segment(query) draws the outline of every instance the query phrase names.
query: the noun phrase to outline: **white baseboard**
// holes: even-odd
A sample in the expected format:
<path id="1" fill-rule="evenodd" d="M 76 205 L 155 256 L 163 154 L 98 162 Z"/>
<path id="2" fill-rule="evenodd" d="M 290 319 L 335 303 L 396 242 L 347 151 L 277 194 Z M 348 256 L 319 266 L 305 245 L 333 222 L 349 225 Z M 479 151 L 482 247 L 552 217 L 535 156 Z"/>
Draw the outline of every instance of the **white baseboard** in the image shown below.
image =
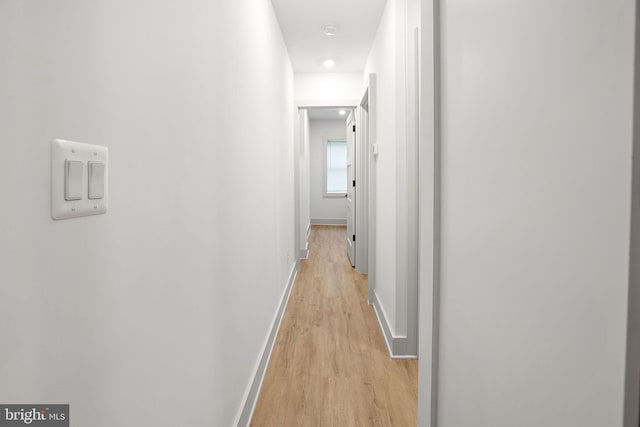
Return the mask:
<path id="1" fill-rule="evenodd" d="M 321 218 L 323 219 L 312 218 L 311 220 L 311 224 L 316 225 L 345 225 L 347 224 L 347 220 L 342 218 Z"/>
<path id="2" fill-rule="evenodd" d="M 373 307 L 384 338 L 390 357 L 394 359 L 417 359 L 417 355 L 413 354 L 408 354 L 407 350 L 408 342 L 407 336 L 394 336 L 391 331 L 387 317 L 374 289 L 373 294 L 373 300 L 371 304 Z"/>
<path id="3" fill-rule="evenodd" d="M 289 298 L 300 264 L 297 260 L 292 269 L 278 308 L 272 321 L 271 327 L 262 350 L 260 357 L 256 366 L 251 380 L 244 395 L 243 402 L 235 421 L 234 426 L 241 427 L 250 426 L 252 418 L 257 402 L 262 384 L 269 362 L 273 348 Z"/>

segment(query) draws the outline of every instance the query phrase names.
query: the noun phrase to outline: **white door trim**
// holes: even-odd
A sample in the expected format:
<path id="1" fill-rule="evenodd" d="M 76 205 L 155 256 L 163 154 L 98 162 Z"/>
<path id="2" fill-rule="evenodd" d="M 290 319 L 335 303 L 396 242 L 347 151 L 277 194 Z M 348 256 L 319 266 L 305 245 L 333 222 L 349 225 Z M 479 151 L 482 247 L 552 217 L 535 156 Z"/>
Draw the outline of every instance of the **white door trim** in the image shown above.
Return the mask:
<path id="1" fill-rule="evenodd" d="M 361 158 L 365 159 L 366 172 L 362 175 L 366 178 L 366 191 L 361 191 L 360 194 L 366 193 L 366 197 L 360 197 L 365 200 L 365 207 L 367 218 L 362 223 L 366 224 L 367 252 L 368 296 L 369 305 L 374 303 L 374 293 L 376 278 L 375 262 L 376 257 L 376 173 L 375 160 L 377 156 L 377 151 L 374 155 L 374 148 L 377 148 L 377 111 L 376 104 L 377 100 L 376 91 L 376 75 L 372 73 L 367 76 L 367 80 L 365 90 L 362 99 L 359 104 L 367 113 L 368 118 L 365 131 L 367 141 L 361 144 Z M 357 224 L 361 221 L 356 221 Z"/>
<path id="2" fill-rule="evenodd" d="M 634 104 L 632 173 L 631 200 L 632 204 L 631 211 L 631 230 L 629 256 L 629 281 L 627 319 L 627 335 L 625 377 L 624 421 L 623 427 L 638 427 L 640 417 L 640 267 L 640 152 L 640 32 L 636 31 L 635 38 Z M 640 4 L 636 3 L 636 22 L 640 23 Z"/>
<path id="3" fill-rule="evenodd" d="M 420 60 L 419 109 L 419 291 L 419 354 L 418 385 L 418 427 L 437 427 L 438 387 L 439 321 L 440 227 L 440 71 L 439 48 L 440 44 L 439 9 L 439 0 L 421 0 Z"/>
<path id="4" fill-rule="evenodd" d="M 358 100 L 340 99 L 332 99 L 328 100 L 299 100 L 295 102 L 294 107 L 294 228 L 295 226 L 294 235 L 295 243 L 294 248 L 297 259 L 303 259 L 303 255 L 307 248 L 301 242 L 301 220 L 300 201 L 301 197 L 300 174 L 300 167 L 299 160 L 301 143 L 304 143 L 303 136 L 304 129 L 301 122 L 302 120 L 301 109 L 316 108 L 334 108 L 355 109 L 358 104 Z"/>
<path id="5" fill-rule="evenodd" d="M 362 106 L 362 100 L 356 111 L 356 139 L 355 143 L 356 171 L 356 187 L 357 191 L 356 200 L 356 232 L 357 240 L 355 269 L 360 273 L 368 275 L 368 187 L 369 153 L 370 151 L 368 143 L 368 120 L 367 113 Z M 364 97 L 368 95 L 366 91 Z"/>
<path id="6" fill-rule="evenodd" d="M 329 100 L 297 100 L 295 103 L 296 109 L 315 108 L 335 108 L 354 109 L 359 103 L 357 99 L 331 99 Z"/>
<path id="7" fill-rule="evenodd" d="M 300 147 L 304 142 L 304 138 L 302 134 L 304 131 L 304 127 L 302 123 L 304 115 L 300 114 L 300 110 L 297 108 L 294 109 L 294 151 L 293 155 L 294 169 L 294 254 L 297 259 L 302 259 L 304 251 L 306 251 L 307 247 L 301 243 L 301 234 L 300 230 L 301 224 L 301 211 L 300 207 L 301 199 L 300 170 L 299 160 L 300 152 Z"/>

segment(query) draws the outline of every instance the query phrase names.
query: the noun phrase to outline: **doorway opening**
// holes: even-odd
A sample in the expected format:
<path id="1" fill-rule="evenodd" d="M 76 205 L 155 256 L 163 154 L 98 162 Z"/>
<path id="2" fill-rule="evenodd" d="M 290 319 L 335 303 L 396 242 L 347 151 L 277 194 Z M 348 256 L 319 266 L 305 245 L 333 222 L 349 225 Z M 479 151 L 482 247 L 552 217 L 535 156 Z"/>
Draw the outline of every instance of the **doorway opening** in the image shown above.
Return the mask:
<path id="1" fill-rule="evenodd" d="M 356 179 L 355 174 L 357 169 L 356 150 L 356 107 L 348 105 L 321 107 L 302 106 L 298 108 L 297 154 L 296 159 L 298 191 L 298 229 L 301 258 L 308 256 L 308 236 L 312 224 L 346 226 L 344 250 L 352 266 L 356 266 L 357 245 L 356 240 Z"/>

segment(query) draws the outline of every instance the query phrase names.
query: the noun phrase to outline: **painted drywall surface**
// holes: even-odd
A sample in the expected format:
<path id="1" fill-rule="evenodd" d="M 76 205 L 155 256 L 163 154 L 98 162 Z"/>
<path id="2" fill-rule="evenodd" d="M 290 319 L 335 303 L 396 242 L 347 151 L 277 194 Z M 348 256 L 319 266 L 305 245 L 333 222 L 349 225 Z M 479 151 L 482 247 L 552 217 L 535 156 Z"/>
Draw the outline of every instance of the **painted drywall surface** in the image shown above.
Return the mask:
<path id="1" fill-rule="evenodd" d="M 0 3 L 0 174 L 3 210 L 0 216 L 0 322 L 3 339 L 0 345 L 0 402 L 70 402 L 72 424 L 97 427 L 128 426 L 233 425 L 293 263 L 293 74 L 269 0 L 239 0 L 234 2 L 114 0 L 44 2 L 7 0 Z M 49 218 L 49 143 L 56 137 L 108 146 L 110 153 L 110 207 L 106 215 L 55 222 Z"/>
<path id="2" fill-rule="evenodd" d="M 319 222 L 323 220 L 333 220 L 337 219 L 346 220 L 346 200 L 342 197 L 324 197 L 323 173 L 324 161 L 324 138 L 330 138 L 337 137 L 346 139 L 346 120 L 310 120 L 310 127 L 310 195 L 311 217 L 312 221 Z"/>
<path id="3" fill-rule="evenodd" d="M 398 134 L 397 129 L 396 110 L 397 106 L 396 65 L 395 57 L 396 53 L 396 0 L 388 0 L 365 69 L 365 77 L 370 73 L 377 73 L 377 143 L 379 147 L 379 153 L 372 167 L 376 168 L 376 258 L 375 262 L 376 276 L 375 290 L 388 322 L 392 334 L 396 334 L 396 207 L 396 150 Z"/>
<path id="4" fill-rule="evenodd" d="M 407 32 L 406 13 L 406 0 L 394 0 L 395 12 L 394 16 L 395 24 L 394 28 L 395 36 L 395 92 L 396 102 L 395 106 L 396 122 L 395 150 L 396 172 L 395 200 L 396 218 L 395 224 L 396 254 L 396 268 L 395 272 L 396 294 L 396 310 L 395 331 L 396 335 L 407 336 L 407 296 L 408 266 L 408 231 L 409 225 L 408 216 L 409 212 L 407 202 L 408 198 L 407 151 L 407 78 L 406 57 L 407 53 L 406 46 Z"/>
<path id="5" fill-rule="evenodd" d="M 420 13 L 420 0 L 406 0 L 403 6 L 404 34 L 404 72 L 406 89 L 403 100 L 406 107 L 403 119 L 405 134 L 405 153 L 403 162 L 398 162 L 398 188 L 405 188 L 404 192 L 398 194 L 404 197 L 398 200 L 398 234 L 397 238 L 398 252 L 397 279 L 398 284 L 404 283 L 406 291 L 403 300 L 406 317 L 407 353 L 418 355 L 419 279 L 419 160 L 420 154 L 419 131 L 420 91 L 419 76 L 420 56 L 418 49 L 420 45 L 418 39 L 421 20 Z"/>
<path id="6" fill-rule="evenodd" d="M 563 0 L 551 3 L 532 0 L 518 2 L 449 0 L 441 4 L 442 52 L 442 223 L 438 424 L 443 427 L 486 426 L 560 427 L 569 426 L 594 427 L 622 425 L 629 246 L 633 75 L 634 2 Z"/>
<path id="7" fill-rule="evenodd" d="M 363 88 L 362 73 L 295 73 L 295 96 L 297 101 L 346 100 L 360 100 L 363 95 Z"/>

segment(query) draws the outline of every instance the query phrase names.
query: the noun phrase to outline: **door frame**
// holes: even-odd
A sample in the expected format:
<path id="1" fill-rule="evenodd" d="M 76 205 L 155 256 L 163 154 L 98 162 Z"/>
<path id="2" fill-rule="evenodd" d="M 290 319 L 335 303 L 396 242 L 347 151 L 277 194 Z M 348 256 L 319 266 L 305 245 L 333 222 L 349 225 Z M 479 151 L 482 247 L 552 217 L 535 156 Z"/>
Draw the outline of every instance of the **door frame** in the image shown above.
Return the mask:
<path id="1" fill-rule="evenodd" d="M 640 249 L 640 108 L 640 33 L 636 27 L 635 37 L 634 98 L 633 121 L 633 141 L 631 203 L 631 221 L 629 255 L 629 272 L 626 349 L 625 377 L 624 416 L 623 427 L 638 427 L 640 420 L 640 302 Z M 636 0 L 636 26 L 640 24 L 640 4 Z"/>
<path id="2" fill-rule="evenodd" d="M 304 115 L 300 114 L 300 110 L 305 110 L 311 108 L 333 108 L 356 109 L 359 101 L 351 99 L 330 99 L 328 100 L 297 100 L 294 105 L 294 185 L 294 250 L 297 259 L 303 259 L 302 254 L 306 253 L 307 249 L 306 245 L 308 236 L 305 236 L 305 243 L 302 243 L 301 222 L 301 213 L 300 206 L 301 200 L 300 169 L 299 158 L 301 151 L 301 146 L 304 142 L 304 124 L 302 123 Z"/>
<path id="3" fill-rule="evenodd" d="M 422 427 L 436 427 L 438 423 L 437 416 L 438 398 L 440 275 L 440 199 L 441 181 L 440 177 L 441 153 L 440 44 L 440 0 L 421 0 L 420 9 L 420 19 L 421 27 L 418 33 L 419 65 L 419 114 L 419 164 L 418 168 L 419 182 L 419 214 L 418 218 L 419 234 L 419 269 L 418 273 L 419 305 L 418 350 L 419 358 L 418 381 L 418 425 Z"/>
<path id="4" fill-rule="evenodd" d="M 357 188 L 356 205 L 356 234 L 361 248 L 356 250 L 356 269 L 359 273 L 368 274 L 368 227 L 369 209 L 368 205 L 369 189 L 368 181 L 369 159 L 368 157 L 370 150 L 368 142 L 368 116 L 363 104 L 367 95 L 366 89 L 363 98 L 355 111 L 356 131 L 356 149 L 355 153 L 356 161 L 356 171 L 355 176 Z M 368 302 L 370 302 L 369 294 L 368 296 Z"/>
<path id="5" fill-rule="evenodd" d="M 361 243 L 360 250 L 356 250 L 356 270 L 368 275 L 368 303 L 373 305 L 376 276 L 375 264 L 376 258 L 376 175 L 375 160 L 377 156 L 376 87 L 376 73 L 371 73 L 367 77 L 363 95 L 358 103 L 356 133 L 356 157 L 359 161 L 356 165 L 356 182 L 359 188 L 359 192 L 356 201 L 356 235 Z"/>

